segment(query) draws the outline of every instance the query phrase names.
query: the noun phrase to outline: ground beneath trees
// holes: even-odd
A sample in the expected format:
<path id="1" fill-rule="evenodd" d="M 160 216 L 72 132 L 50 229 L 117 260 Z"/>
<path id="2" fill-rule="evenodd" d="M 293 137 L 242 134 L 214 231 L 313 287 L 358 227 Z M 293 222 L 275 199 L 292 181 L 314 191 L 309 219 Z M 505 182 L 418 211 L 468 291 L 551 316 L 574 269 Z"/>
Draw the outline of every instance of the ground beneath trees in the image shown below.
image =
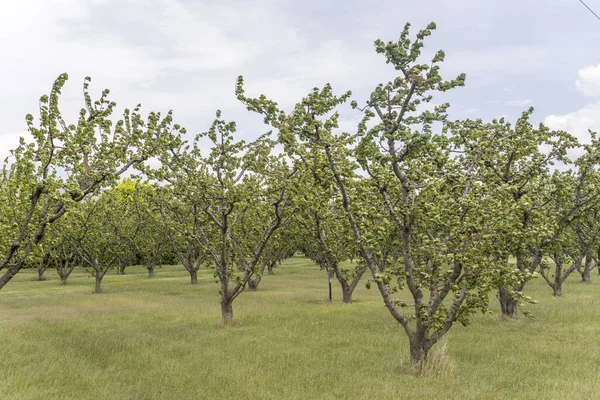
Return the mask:
<path id="1" fill-rule="evenodd" d="M 545 398 L 598 398 L 600 387 L 600 279 L 594 274 L 592 284 L 582 284 L 575 275 L 565 284 L 563 298 L 552 298 L 551 290 L 540 278 L 529 286 L 529 292 L 540 304 L 526 307 L 535 314 L 535 319 L 504 323 L 495 315 L 478 315 L 471 326 L 453 328 L 446 340 L 453 369 L 443 376 L 417 377 L 403 367 L 408 358 L 408 343 L 399 325 L 388 315 L 376 290 L 366 290 L 362 283 L 356 292 L 354 305 L 341 305 L 341 292 L 336 287 L 334 304 L 327 303 L 327 276 L 306 259 L 295 258 L 276 270 L 276 275 L 264 277 L 257 292 L 245 292 L 234 302 L 234 327 L 221 328 L 218 289 L 211 272 L 203 269 L 197 286 L 189 285 L 189 274 L 181 267 L 166 266 L 157 270 L 156 277 L 148 279 L 142 267 L 128 268 L 125 276 L 109 275 L 103 282 L 104 294 L 92 295 L 94 282 L 81 271 L 73 272 L 66 287 L 60 286 L 58 276 L 49 269 L 46 281 L 38 282 L 36 271 L 22 271 L 0 294 L 0 399 L 271 399 L 392 399 L 445 398 L 450 399 Z"/>

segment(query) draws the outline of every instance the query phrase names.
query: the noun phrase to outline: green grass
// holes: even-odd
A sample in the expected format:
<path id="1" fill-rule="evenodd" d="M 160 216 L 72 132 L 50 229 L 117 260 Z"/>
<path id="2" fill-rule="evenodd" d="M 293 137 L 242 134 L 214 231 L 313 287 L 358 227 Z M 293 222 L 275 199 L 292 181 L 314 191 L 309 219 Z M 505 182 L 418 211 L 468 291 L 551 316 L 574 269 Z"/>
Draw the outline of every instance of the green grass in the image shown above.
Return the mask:
<path id="1" fill-rule="evenodd" d="M 499 321 L 498 314 L 477 316 L 470 327 L 455 326 L 446 337 L 453 373 L 440 376 L 417 377 L 407 371 L 408 345 L 402 329 L 386 311 L 377 291 L 358 287 L 353 305 L 342 305 L 338 287 L 334 304 L 327 303 L 326 275 L 305 259 L 297 258 L 284 263 L 273 276 L 265 276 L 258 291 L 243 293 L 234 303 L 234 327 L 221 328 L 218 289 L 209 271 L 203 270 L 195 287 L 182 267 L 167 266 L 157 270 L 156 277 L 148 280 L 142 267 L 130 267 L 125 276 L 108 275 L 103 282 L 104 294 L 92 294 L 94 281 L 79 270 L 73 273 L 67 286 L 60 286 L 55 271 L 47 271 L 48 281 L 37 282 L 35 270 L 22 272 L 0 293 L 0 399 L 418 399 L 422 398 L 467 399 L 565 399 L 596 399 L 600 394 L 600 277 L 589 284 L 580 283 L 575 275 L 565 283 L 563 298 L 552 298 L 551 290 L 540 278 L 528 285 L 528 291 L 540 304 L 526 307 L 535 314 L 535 320 Z"/>

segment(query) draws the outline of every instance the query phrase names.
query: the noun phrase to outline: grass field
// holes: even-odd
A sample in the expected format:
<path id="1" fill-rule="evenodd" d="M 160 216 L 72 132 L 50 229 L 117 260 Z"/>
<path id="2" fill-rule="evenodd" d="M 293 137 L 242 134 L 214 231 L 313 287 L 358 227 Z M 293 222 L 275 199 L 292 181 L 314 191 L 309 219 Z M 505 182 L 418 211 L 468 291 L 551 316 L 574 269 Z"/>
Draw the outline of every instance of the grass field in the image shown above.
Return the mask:
<path id="1" fill-rule="evenodd" d="M 148 280 L 142 267 L 130 267 L 125 276 L 108 275 L 103 281 L 103 294 L 93 295 L 93 279 L 76 270 L 66 286 L 60 286 L 56 272 L 47 270 L 47 281 L 37 283 L 35 271 L 22 271 L 0 294 L 0 399 L 421 399 L 565 399 L 600 399 L 600 279 L 594 274 L 592 283 L 582 284 L 575 275 L 565 283 L 563 298 L 553 298 L 549 287 L 540 279 L 529 285 L 529 292 L 540 304 L 526 307 L 536 315 L 534 320 L 500 321 L 497 314 L 477 316 L 470 327 L 455 326 L 447 336 L 448 356 L 453 367 L 441 376 L 417 376 L 407 371 L 408 344 L 400 325 L 387 313 L 377 291 L 358 287 L 353 305 L 342 305 L 340 292 L 332 305 L 327 302 L 326 274 L 301 257 L 286 261 L 273 276 L 265 276 L 258 291 L 244 293 L 234 302 L 234 327 L 221 328 L 218 289 L 209 271 L 203 270 L 197 286 L 189 285 L 189 277 L 182 267 L 168 266 L 158 269 L 155 277 Z"/>

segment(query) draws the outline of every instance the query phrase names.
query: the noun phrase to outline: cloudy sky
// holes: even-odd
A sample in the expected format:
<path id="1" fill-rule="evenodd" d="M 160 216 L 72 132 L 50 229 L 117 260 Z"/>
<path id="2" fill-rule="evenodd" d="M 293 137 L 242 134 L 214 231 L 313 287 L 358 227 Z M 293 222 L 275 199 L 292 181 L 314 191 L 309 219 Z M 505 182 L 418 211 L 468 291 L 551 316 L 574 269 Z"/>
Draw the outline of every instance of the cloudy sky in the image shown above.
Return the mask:
<path id="1" fill-rule="evenodd" d="M 351 89 L 361 104 L 375 84 L 394 78 L 396 72 L 373 50 L 373 39 L 395 40 L 407 20 L 417 29 L 434 20 L 439 28 L 426 44 L 429 52 L 442 48 L 448 55 L 441 74 L 449 79 L 461 72 L 467 73 L 467 86 L 448 95 L 452 118 L 506 116 L 513 119 L 530 106 L 536 107 L 535 119 L 584 137 L 588 128 L 600 131 L 600 22 L 577 0 L 362 0 L 301 0 L 22 0 L 16 1 L 0 0 L 0 42 L 2 53 L 0 68 L 0 156 L 2 160 L 25 132 L 24 116 L 29 113 L 36 115 L 37 101 L 47 91 L 58 74 L 66 72 L 71 76 L 61 102 L 67 116 L 75 117 L 82 104 L 81 88 L 84 76 L 91 76 L 94 93 L 110 87 L 112 99 L 122 108 L 142 103 L 145 111 L 174 109 L 175 119 L 193 133 L 204 131 L 209 125 L 216 109 L 222 109 L 226 118 L 238 121 L 241 136 L 251 138 L 264 131 L 257 117 L 249 114 L 233 95 L 236 77 L 244 74 L 249 95 L 264 93 L 286 107 L 292 105 L 312 88 L 329 82 L 340 92 Z M 593 9 L 600 13 L 600 0 L 585 1 Z M 352 127 L 352 117 L 343 126 Z"/>

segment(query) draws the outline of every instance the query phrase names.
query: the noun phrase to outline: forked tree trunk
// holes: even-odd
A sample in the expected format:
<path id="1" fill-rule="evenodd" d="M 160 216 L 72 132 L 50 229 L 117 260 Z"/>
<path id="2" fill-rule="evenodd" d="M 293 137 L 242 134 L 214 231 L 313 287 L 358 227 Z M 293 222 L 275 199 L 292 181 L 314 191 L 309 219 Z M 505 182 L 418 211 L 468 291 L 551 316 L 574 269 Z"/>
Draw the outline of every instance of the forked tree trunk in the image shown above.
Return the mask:
<path id="1" fill-rule="evenodd" d="M 511 296 L 509 288 L 505 286 L 501 286 L 498 291 L 498 298 L 501 308 L 502 318 L 507 319 L 517 319 L 518 314 L 517 313 L 518 309 L 518 305 L 516 300 Z"/>
<path id="2" fill-rule="evenodd" d="M 67 280 L 74 268 L 72 267 L 59 267 L 58 269 L 57 267 L 57 272 L 60 278 L 61 284 L 63 284 L 63 285 L 67 283 Z"/>
<path id="3" fill-rule="evenodd" d="M 276 263 L 276 261 L 272 261 L 267 263 L 262 263 L 258 273 L 255 278 L 250 278 L 247 283 L 250 290 L 256 290 L 262 278 L 262 275 L 264 272 L 265 267 L 272 270 Z"/>
<path id="4" fill-rule="evenodd" d="M 197 284 L 198 282 L 197 274 L 198 270 L 196 269 L 191 269 L 193 270 L 189 270 L 190 275 L 191 279 L 191 284 Z"/>
<path id="5" fill-rule="evenodd" d="M 61 284 L 64 285 L 67 283 L 67 280 L 77 264 L 74 260 L 58 259 L 56 262 L 56 270 L 60 278 Z M 81 266 L 82 261 L 78 262 Z"/>
<path id="6" fill-rule="evenodd" d="M 351 304 L 352 300 L 353 292 L 365 271 L 367 267 L 364 266 L 356 271 L 356 275 L 354 279 L 350 282 L 347 280 L 339 269 L 339 268 L 336 262 L 332 268 L 332 269 L 337 279 L 341 286 L 342 290 L 342 296 L 344 304 Z"/>
<path id="7" fill-rule="evenodd" d="M 262 277 L 259 273 L 254 279 L 250 278 L 247 283 L 248 283 L 248 288 L 251 290 L 255 290 L 257 289 Z"/>
<path id="8" fill-rule="evenodd" d="M 146 267 L 148 271 L 148 277 L 151 278 L 154 276 L 154 273 L 156 262 L 153 260 L 149 262 Z"/>
<path id="9" fill-rule="evenodd" d="M 37 268 L 38 274 L 38 281 L 45 281 L 46 279 L 46 277 L 44 275 L 46 268 Z"/>
<path id="10" fill-rule="evenodd" d="M 274 261 L 273 263 L 269 263 L 267 266 L 268 274 L 272 275 L 273 273 L 274 275 L 274 269 L 276 265 L 276 264 Z"/>
<path id="11" fill-rule="evenodd" d="M 118 265 L 117 274 L 120 275 L 125 275 L 125 269 L 127 265 L 127 263 L 121 260 L 118 261 Z"/>

